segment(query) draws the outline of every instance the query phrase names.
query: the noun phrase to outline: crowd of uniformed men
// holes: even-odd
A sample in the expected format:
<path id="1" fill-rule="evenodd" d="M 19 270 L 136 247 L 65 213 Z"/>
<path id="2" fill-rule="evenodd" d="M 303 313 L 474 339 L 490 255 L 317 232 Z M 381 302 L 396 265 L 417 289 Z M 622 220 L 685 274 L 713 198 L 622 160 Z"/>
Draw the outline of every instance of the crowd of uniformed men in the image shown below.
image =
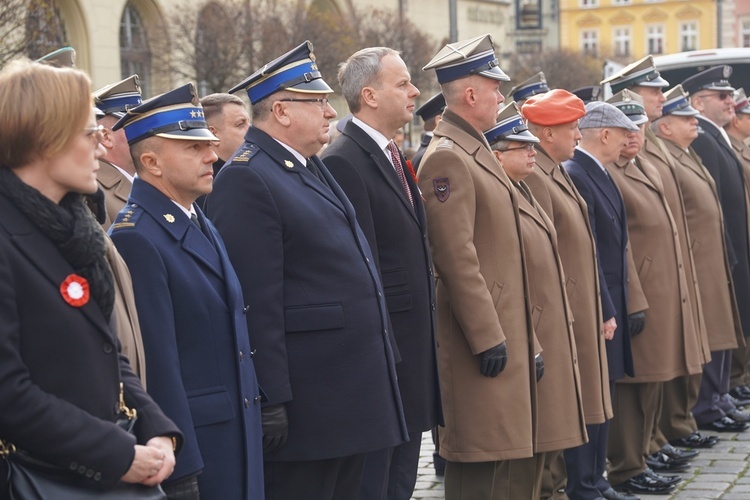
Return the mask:
<path id="1" fill-rule="evenodd" d="M 157 402 L 185 435 L 184 445 L 165 490 L 173 499 L 409 499 L 414 488 L 422 433 L 436 427 L 446 499 L 634 499 L 638 493 L 670 493 L 677 485 L 690 460 L 719 440 L 717 433 L 745 431 L 750 421 L 750 360 L 744 339 L 750 332 L 750 249 L 748 238 L 750 104 L 743 90 L 730 86 L 730 66 L 716 66 L 676 83 L 663 80 L 649 55 L 605 80 L 614 95 L 603 103 L 599 85 L 573 91 L 548 88 L 542 72 L 512 88 L 510 104 L 500 89 L 510 79 L 499 67 L 490 35 L 446 45 L 423 69 L 434 70 L 442 91 L 417 110 L 425 129 L 418 154 L 409 162 L 391 139 L 413 118 L 418 92 L 398 51 L 380 47 L 362 49 L 341 65 L 337 78 L 352 116 L 329 146 L 329 122 L 337 116 L 328 99 L 332 91 L 317 69 L 311 43 L 304 43 L 272 61 L 227 92 L 199 98 L 192 83 L 142 102 L 137 75 L 94 92 L 105 150 L 98 176 L 107 207 L 92 206 L 130 269 L 132 281 L 119 284 L 128 299 L 113 319 L 129 359 Z M 233 94 L 246 90 L 252 112 Z"/>

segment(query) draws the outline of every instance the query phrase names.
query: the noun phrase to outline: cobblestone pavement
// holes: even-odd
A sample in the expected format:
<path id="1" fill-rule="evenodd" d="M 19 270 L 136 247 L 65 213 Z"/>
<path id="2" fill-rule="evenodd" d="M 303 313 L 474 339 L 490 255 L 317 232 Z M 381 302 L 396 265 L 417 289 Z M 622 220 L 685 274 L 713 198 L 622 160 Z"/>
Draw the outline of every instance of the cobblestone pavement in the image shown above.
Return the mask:
<path id="1" fill-rule="evenodd" d="M 681 500 L 690 499 L 713 500 L 750 500 L 750 442 L 750 430 L 739 434 L 721 433 L 722 441 L 712 449 L 702 450 L 698 458 L 692 462 L 693 468 L 680 474 L 684 479 L 672 495 L 640 495 L 641 500 Z M 417 483 L 412 499 L 444 499 L 443 480 L 435 475 L 432 463 L 434 447 L 429 433 L 425 433 L 423 436 Z"/>

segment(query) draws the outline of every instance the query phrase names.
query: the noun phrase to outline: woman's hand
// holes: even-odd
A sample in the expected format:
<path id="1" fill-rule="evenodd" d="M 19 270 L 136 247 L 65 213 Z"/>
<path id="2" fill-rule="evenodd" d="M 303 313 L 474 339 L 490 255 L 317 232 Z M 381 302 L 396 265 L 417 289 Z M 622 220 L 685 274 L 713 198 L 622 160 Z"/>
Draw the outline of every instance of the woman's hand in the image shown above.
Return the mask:
<path id="1" fill-rule="evenodd" d="M 159 484 L 164 480 L 171 475 L 175 465 L 175 459 L 172 447 L 172 442 L 170 438 L 166 437 L 155 437 L 148 441 L 146 445 L 135 445 L 135 456 L 130 468 L 126 474 L 121 478 L 121 481 L 131 483 L 140 483 L 149 486 L 153 486 Z"/>

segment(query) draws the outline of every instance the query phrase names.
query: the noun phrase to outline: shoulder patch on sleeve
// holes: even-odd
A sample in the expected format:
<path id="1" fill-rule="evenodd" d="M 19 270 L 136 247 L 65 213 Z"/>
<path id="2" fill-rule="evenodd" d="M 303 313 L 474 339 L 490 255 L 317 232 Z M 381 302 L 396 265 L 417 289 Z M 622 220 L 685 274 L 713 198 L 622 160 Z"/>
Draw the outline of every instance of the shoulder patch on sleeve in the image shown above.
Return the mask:
<path id="1" fill-rule="evenodd" d="M 445 202 L 449 198 L 450 194 L 450 187 L 449 178 L 445 177 L 443 178 L 439 178 L 433 179 L 433 183 L 435 195 L 439 202 Z"/>
<path id="2" fill-rule="evenodd" d="M 135 204 L 128 204 L 119 212 L 111 228 L 112 232 L 121 229 L 135 227 L 143 212 L 142 208 Z"/>
<path id="3" fill-rule="evenodd" d="M 441 138 L 441 139 L 438 144 L 437 143 L 436 149 L 453 149 L 453 144 L 454 144 L 452 140 L 447 138 Z"/>
<path id="4" fill-rule="evenodd" d="M 235 154 L 229 161 L 230 164 L 237 163 L 246 163 L 250 161 L 259 151 L 259 147 L 255 144 L 249 143 L 251 144 L 244 144 Z"/>

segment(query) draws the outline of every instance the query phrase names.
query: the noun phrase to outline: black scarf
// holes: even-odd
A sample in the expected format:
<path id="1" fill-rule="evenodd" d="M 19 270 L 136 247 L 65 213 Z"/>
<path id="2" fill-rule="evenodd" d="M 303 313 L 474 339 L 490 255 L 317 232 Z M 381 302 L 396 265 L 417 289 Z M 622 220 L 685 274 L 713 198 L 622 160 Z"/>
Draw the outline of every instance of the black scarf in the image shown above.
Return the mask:
<path id="1" fill-rule="evenodd" d="M 22 181 L 8 168 L 0 167 L 0 192 L 5 196 L 45 235 L 55 244 L 63 256 L 71 265 L 77 273 L 88 281 L 91 295 L 99 306 L 108 322 L 113 309 L 114 299 L 114 278 L 106 257 L 105 235 L 85 204 L 83 196 L 72 192 L 65 195 L 58 205 L 35 189 Z"/>

